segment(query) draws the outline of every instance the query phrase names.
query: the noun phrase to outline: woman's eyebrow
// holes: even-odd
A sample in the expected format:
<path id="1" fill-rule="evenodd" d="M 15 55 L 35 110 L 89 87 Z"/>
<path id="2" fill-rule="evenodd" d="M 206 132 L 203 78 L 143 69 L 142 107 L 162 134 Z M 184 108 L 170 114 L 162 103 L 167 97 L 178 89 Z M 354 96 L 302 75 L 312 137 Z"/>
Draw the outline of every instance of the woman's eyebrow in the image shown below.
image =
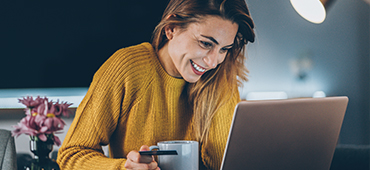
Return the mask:
<path id="1" fill-rule="evenodd" d="M 210 40 L 216 44 L 219 45 L 219 43 L 217 41 L 217 39 L 216 41 L 213 37 L 202 35 L 201 36 Z M 234 45 L 234 43 L 231 44 L 224 47 L 230 47 Z"/>
<path id="2" fill-rule="evenodd" d="M 210 40 L 216 44 L 219 45 L 219 43 L 217 42 L 218 41 L 213 38 L 213 37 L 202 35 L 201 36 Z"/>

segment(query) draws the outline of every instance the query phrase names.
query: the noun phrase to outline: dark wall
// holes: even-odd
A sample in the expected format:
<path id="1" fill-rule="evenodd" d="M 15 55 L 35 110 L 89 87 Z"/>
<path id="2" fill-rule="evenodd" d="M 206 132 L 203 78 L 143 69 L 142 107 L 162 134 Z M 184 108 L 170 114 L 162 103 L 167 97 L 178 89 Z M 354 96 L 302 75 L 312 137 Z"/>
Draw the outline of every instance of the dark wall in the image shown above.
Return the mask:
<path id="1" fill-rule="evenodd" d="M 37 1 L 21 0 L 0 1 L 0 24 L 0 89 L 7 88 L 36 88 L 59 87 L 88 87 L 93 75 L 103 62 L 117 50 L 124 47 L 150 41 L 153 29 L 160 20 L 162 14 L 167 4 L 167 0 L 155 1 L 151 0 L 131 1 L 127 0 L 91 1 L 57 1 L 41 0 Z"/>

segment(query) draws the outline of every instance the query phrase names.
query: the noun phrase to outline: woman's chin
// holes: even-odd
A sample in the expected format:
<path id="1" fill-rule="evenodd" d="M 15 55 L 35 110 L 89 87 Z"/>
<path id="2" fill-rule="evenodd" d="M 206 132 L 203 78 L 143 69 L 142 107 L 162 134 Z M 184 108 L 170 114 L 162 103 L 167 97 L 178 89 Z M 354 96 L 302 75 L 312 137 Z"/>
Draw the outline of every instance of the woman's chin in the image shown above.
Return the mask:
<path id="1" fill-rule="evenodd" d="M 201 76 L 192 76 L 190 77 L 183 77 L 186 82 L 191 83 L 195 83 L 199 80 Z"/>

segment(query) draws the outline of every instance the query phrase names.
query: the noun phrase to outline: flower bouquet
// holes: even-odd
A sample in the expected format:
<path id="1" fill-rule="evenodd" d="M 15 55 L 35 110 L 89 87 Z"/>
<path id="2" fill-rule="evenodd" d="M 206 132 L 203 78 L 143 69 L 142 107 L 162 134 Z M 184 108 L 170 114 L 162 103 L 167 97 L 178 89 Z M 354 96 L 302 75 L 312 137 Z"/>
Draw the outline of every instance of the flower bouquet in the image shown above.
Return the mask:
<path id="1" fill-rule="evenodd" d="M 12 131 L 12 135 L 17 137 L 22 134 L 30 135 L 30 149 L 33 154 L 34 152 L 34 157 L 31 162 L 27 162 L 29 163 L 23 169 L 38 170 L 58 170 L 60 169 L 57 163 L 48 156 L 53 149 L 53 145 L 61 146 L 61 142 L 59 138 L 54 134 L 60 132 L 65 127 L 65 122 L 60 118 L 63 116 L 68 117 L 70 113 L 68 109 L 69 105 L 73 105 L 66 102 L 59 102 L 59 100 L 56 102 L 51 101 L 46 97 L 42 98 L 38 96 L 38 97 L 34 99 L 28 96 L 18 100 L 27 107 L 25 110 L 26 117 L 23 118 L 18 124 L 14 126 L 15 130 Z"/>
<path id="2" fill-rule="evenodd" d="M 73 104 L 65 102 L 55 102 L 51 101 L 46 97 L 43 98 L 39 97 L 35 98 L 27 96 L 22 98 L 23 99 L 18 99 L 20 103 L 24 104 L 27 108 L 25 110 L 26 117 L 23 118 L 18 124 L 14 126 L 15 130 L 12 131 L 12 135 L 17 137 L 22 134 L 30 135 L 31 140 L 52 141 L 54 145 L 60 146 L 61 142 L 59 138 L 53 134 L 60 132 L 65 127 L 65 122 L 60 118 L 63 116 L 68 117 L 70 113 L 68 107 Z"/>

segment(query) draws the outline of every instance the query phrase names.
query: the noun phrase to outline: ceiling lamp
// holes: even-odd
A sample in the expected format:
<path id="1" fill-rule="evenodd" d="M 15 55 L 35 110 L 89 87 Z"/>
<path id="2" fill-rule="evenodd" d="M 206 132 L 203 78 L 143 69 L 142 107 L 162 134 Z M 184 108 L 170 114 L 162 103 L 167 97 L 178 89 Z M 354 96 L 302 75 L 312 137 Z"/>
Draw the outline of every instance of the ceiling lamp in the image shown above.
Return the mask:
<path id="1" fill-rule="evenodd" d="M 326 16 L 326 11 L 328 7 L 334 0 L 290 0 L 291 3 L 293 7 L 299 15 L 300 15 L 305 19 L 313 23 L 318 24 L 322 23 L 325 20 Z"/>

